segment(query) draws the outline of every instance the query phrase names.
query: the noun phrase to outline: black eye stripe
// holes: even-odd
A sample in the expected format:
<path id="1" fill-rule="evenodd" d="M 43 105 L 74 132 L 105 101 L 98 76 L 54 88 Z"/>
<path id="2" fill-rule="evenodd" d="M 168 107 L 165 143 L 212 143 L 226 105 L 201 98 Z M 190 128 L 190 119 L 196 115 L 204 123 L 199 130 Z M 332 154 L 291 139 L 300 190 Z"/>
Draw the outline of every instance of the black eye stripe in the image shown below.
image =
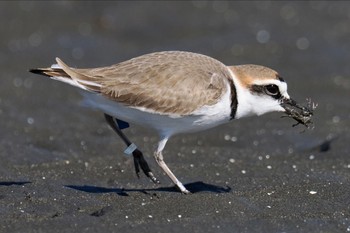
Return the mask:
<path id="1" fill-rule="evenodd" d="M 267 95 L 272 97 L 276 99 L 278 99 L 282 96 L 277 85 L 273 84 L 269 84 L 267 85 L 252 85 L 250 88 L 251 92 L 255 93 L 258 95 Z"/>

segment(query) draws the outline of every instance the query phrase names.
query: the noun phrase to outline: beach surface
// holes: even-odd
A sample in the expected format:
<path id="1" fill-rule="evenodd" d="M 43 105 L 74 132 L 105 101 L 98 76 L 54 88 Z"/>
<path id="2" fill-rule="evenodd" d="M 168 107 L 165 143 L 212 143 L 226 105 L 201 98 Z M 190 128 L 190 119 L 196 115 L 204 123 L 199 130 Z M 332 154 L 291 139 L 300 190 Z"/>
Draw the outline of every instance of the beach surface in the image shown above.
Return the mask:
<path id="1" fill-rule="evenodd" d="M 350 65 L 350 2 L 291 1 L 273 2 L 123 2 L 0 2 L 0 71 L 0 232 L 247 232 L 350 232 Z M 173 136 L 164 150 L 165 162 L 192 193 L 186 196 L 178 192 L 157 166 L 152 156 L 158 139 L 155 133 L 134 124 L 124 131 L 143 152 L 154 173 L 161 183 L 156 185 L 143 175 L 139 178 L 135 175 L 132 158 L 123 154 L 125 146 L 107 125 L 101 112 L 86 108 L 82 97 L 76 88 L 27 72 L 32 68 L 51 66 L 57 56 L 73 67 L 96 67 L 114 64 L 146 53 L 165 50 L 185 50 L 209 55 L 228 65 L 259 64 L 274 68 L 287 81 L 290 96 L 303 104 L 308 97 L 318 104 L 314 117 L 314 129 L 307 130 L 302 126 L 291 127 L 295 122 L 278 112 L 239 120 L 199 133 Z"/>

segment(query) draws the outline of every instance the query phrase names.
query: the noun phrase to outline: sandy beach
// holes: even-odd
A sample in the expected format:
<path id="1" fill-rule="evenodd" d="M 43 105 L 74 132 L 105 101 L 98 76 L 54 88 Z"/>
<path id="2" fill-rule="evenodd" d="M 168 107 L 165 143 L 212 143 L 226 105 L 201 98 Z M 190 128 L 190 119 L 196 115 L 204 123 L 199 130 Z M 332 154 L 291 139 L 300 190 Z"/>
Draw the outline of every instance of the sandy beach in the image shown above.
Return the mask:
<path id="1" fill-rule="evenodd" d="M 231 232 L 350 232 L 350 133 L 350 66 L 350 2 L 289 1 L 275 2 L 87 2 L 0 2 L 0 28 L 1 36 L 0 65 L 1 69 L 0 92 L 0 232 Z M 164 50 L 185 50 L 209 55 L 229 65 L 242 64 L 259 64 L 274 68 L 287 81 L 290 95 L 303 104 L 308 97 L 319 104 L 314 117 L 315 128 L 307 131 L 301 126 L 291 127 L 295 123 L 278 113 L 238 120 L 200 133 L 173 136 L 163 154 L 167 163 L 192 194 L 184 195 L 177 191 L 157 166 L 152 156 L 158 139 L 156 133 L 133 124 L 125 132 L 143 152 L 154 173 L 161 183 L 157 186 L 143 175 L 139 178 L 135 175 L 132 158 L 123 154 L 124 144 L 106 124 L 102 113 L 84 107 L 83 99 L 76 88 L 27 72 L 31 68 L 51 65 L 58 56 L 73 67 L 95 67 L 113 64 L 146 53 Z"/>

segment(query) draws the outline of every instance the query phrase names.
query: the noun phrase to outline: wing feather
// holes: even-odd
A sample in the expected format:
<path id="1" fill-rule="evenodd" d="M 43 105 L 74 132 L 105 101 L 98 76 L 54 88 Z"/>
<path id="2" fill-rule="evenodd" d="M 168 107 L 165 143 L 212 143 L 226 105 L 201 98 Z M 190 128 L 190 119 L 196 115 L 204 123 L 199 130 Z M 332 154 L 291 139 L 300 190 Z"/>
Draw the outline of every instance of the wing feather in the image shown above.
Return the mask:
<path id="1" fill-rule="evenodd" d="M 68 74 L 82 85 L 86 85 L 94 90 L 99 92 L 108 98 L 128 106 L 145 108 L 163 114 L 169 114 L 188 115 L 204 105 L 214 105 L 227 90 L 230 74 L 226 66 L 220 62 L 207 56 L 195 53 L 175 51 L 167 51 L 148 54 L 138 57 L 107 67 L 88 69 L 78 69 L 70 68 L 57 58 L 58 63 L 64 70 Z"/>

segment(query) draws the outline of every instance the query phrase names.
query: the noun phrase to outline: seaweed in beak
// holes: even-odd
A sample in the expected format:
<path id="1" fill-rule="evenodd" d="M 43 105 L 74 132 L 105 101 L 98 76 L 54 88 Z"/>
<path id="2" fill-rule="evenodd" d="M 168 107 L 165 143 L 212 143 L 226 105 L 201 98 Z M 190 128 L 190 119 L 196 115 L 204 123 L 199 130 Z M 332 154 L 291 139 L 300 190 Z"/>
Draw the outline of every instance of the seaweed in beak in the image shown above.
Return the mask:
<path id="1" fill-rule="evenodd" d="M 310 98 L 307 102 L 307 106 L 302 106 L 292 99 L 284 98 L 281 101 L 281 106 L 285 109 L 285 113 L 288 115 L 283 117 L 288 117 L 292 118 L 297 121 L 297 123 L 293 125 L 293 127 L 298 125 L 301 124 L 305 126 L 307 129 L 312 128 L 313 124 L 312 120 L 313 112 L 316 108 L 317 104 L 311 102 Z"/>

